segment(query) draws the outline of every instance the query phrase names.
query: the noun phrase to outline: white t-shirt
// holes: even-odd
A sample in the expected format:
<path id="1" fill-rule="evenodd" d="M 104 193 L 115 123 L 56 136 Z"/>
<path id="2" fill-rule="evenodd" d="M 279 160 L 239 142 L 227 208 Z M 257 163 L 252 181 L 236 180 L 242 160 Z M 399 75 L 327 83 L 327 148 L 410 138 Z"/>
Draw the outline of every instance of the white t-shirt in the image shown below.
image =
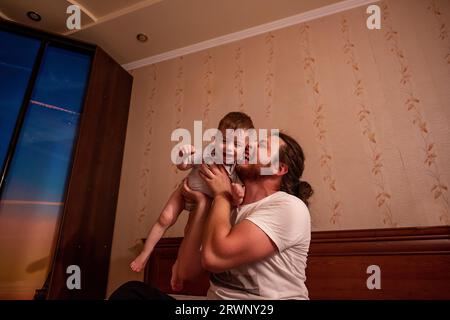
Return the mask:
<path id="1" fill-rule="evenodd" d="M 311 235 L 309 211 L 303 201 L 296 197 L 280 191 L 258 201 L 240 207 L 232 211 L 231 220 L 232 225 L 236 224 L 245 219 L 252 222 L 268 235 L 278 248 L 277 252 L 261 260 L 240 266 L 225 272 L 211 275 L 210 280 L 210 287 L 207 295 L 207 299 L 308 299 L 308 291 L 305 285 L 306 276 L 305 271 Z"/>

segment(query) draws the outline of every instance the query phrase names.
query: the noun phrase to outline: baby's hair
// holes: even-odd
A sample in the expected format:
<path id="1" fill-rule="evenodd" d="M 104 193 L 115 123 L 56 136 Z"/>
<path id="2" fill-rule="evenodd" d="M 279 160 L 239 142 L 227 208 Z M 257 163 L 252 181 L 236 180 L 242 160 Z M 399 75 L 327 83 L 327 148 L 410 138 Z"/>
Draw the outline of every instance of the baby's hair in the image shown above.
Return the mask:
<path id="1" fill-rule="evenodd" d="M 250 117 L 246 114 L 242 112 L 231 112 L 227 114 L 220 120 L 218 128 L 220 131 L 224 131 L 227 129 L 231 129 L 235 130 L 240 129 L 253 129 L 254 125 Z"/>

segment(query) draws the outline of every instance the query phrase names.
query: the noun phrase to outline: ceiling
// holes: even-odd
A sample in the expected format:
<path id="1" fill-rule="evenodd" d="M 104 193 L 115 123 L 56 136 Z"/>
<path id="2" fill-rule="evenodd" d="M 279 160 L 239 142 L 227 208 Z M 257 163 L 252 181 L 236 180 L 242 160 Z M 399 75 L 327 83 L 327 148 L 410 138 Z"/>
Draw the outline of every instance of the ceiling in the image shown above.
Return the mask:
<path id="1" fill-rule="evenodd" d="M 341 0 L 75 0 L 0 0 L 0 17 L 48 31 L 65 35 L 99 45 L 120 63 L 124 64 L 246 29 L 339 2 Z M 70 15 L 65 11 L 70 4 L 78 4 L 81 10 L 81 30 L 69 31 L 66 26 L 66 20 Z M 38 22 L 30 20 L 26 14 L 29 10 L 41 14 L 42 20 Z M 140 33 L 148 35 L 148 41 L 144 43 L 137 41 L 135 36 Z"/>

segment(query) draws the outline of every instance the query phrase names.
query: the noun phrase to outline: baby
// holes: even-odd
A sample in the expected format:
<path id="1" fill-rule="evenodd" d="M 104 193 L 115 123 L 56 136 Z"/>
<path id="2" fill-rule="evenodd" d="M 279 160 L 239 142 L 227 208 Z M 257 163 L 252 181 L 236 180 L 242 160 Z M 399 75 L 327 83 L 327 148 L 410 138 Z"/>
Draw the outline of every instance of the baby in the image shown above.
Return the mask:
<path id="1" fill-rule="evenodd" d="M 181 193 L 180 188 L 177 188 L 172 194 L 162 211 L 157 221 L 151 228 L 142 251 L 130 265 L 131 269 L 136 272 L 141 272 L 156 244 L 162 237 L 168 228 L 172 226 L 177 220 L 180 213 L 185 209 L 189 211 L 194 209 L 195 204 L 186 202 Z M 226 129 L 238 130 L 239 129 L 246 130 L 254 128 L 251 118 L 245 114 L 240 112 L 229 112 L 219 123 L 218 130 L 222 133 L 224 141 L 222 145 L 224 166 L 228 173 L 231 181 L 232 191 L 232 199 L 233 205 L 237 206 L 242 202 L 244 195 L 244 189 L 235 171 L 235 162 L 228 164 L 225 160 L 232 155 L 235 160 L 237 146 L 234 141 L 226 143 Z M 189 187 L 194 190 L 202 192 L 208 196 L 213 197 L 212 192 L 200 176 L 199 171 L 200 165 L 194 164 L 194 156 L 195 150 L 193 146 L 186 145 L 180 148 L 180 155 L 184 154 L 182 163 L 176 166 L 180 170 L 185 170 L 192 169 L 187 177 Z"/>

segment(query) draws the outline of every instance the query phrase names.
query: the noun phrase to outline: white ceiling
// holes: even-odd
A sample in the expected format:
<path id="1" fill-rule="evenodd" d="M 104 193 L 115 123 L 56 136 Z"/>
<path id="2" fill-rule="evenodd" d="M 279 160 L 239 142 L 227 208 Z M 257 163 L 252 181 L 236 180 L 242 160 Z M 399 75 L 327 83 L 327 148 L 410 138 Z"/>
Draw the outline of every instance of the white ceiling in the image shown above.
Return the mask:
<path id="1" fill-rule="evenodd" d="M 124 64 L 204 41 L 294 15 L 339 2 L 341 0 L 75 0 L 0 0 L 0 17 L 48 31 L 65 35 L 99 45 L 115 58 L 119 63 Z M 78 4 L 82 11 L 81 22 L 82 26 L 81 30 L 69 31 L 66 26 L 66 20 L 68 16 L 65 9 L 72 4 Z M 29 11 L 34 11 L 42 15 L 42 21 L 36 22 L 31 20 L 25 15 Z M 137 33 L 145 33 L 150 39 L 145 43 L 141 43 L 136 40 Z"/>

